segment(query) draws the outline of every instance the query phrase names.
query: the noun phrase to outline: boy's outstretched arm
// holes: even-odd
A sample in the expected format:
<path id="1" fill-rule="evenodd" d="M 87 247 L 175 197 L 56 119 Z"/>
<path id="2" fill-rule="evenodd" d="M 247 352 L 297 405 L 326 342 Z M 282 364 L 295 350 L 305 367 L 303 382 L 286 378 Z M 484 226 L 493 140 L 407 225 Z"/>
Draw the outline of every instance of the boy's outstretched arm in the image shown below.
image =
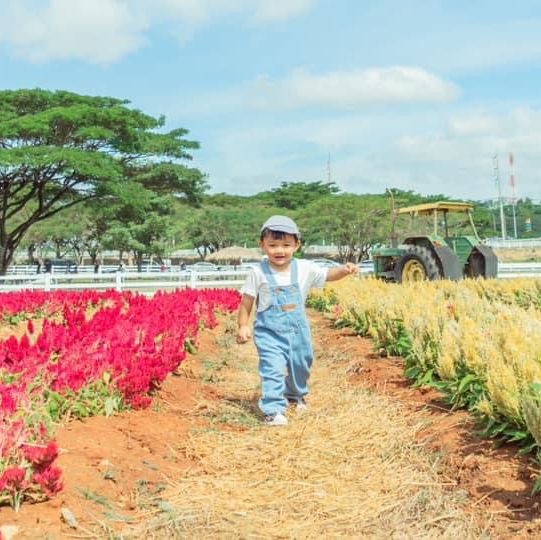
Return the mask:
<path id="1" fill-rule="evenodd" d="M 251 328 L 249 323 L 250 315 L 254 302 L 254 297 L 243 293 L 242 297 L 238 312 L 238 320 L 237 343 L 246 343 L 251 337 Z"/>
<path id="2" fill-rule="evenodd" d="M 344 265 L 337 267 L 330 268 L 327 275 L 327 281 L 336 281 L 341 279 L 349 275 L 356 274 L 358 271 L 358 267 L 353 263 L 348 262 Z"/>

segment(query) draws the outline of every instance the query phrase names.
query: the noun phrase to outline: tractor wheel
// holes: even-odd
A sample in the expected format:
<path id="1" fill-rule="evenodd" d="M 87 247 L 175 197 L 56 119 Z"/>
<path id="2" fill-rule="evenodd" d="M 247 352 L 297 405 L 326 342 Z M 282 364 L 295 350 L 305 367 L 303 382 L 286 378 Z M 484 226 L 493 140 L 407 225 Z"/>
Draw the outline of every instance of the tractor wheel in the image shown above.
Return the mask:
<path id="1" fill-rule="evenodd" d="M 466 273 L 467 277 L 471 278 L 482 277 L 486 277 L 486 270 L 485 259 L 483 255 L 477 251 L 473 251 L 470 256 L 466 268 Z"/>
<path id="2" fill-rule="evenodd" d="M 408 245 L 407 252 L 398 262 L 395 268 L 395 273 L 396 281 L 400 283 L 429 280 L 436 280 L 442 278 L 442 273 L 433 254 L 428 248 L 417 245 Z"/>

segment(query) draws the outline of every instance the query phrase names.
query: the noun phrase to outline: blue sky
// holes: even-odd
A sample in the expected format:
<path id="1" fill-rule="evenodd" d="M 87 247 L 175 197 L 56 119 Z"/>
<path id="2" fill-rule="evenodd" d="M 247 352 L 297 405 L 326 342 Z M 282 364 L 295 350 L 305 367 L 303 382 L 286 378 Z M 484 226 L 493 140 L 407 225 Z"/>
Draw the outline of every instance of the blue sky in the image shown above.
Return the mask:
<path id="1" fill-rule="evenodd" d="M 540 200 L 541 196 L 541 0 L 520 0 L 516 2 L 469 0 L 0 0 L 0 88 L 48 88 L 125 98 L 150 115 L 166 115 L 168 128 L 185 127 L 202 148 L 194 154 L 194 163 L 208 175 L 213 192 L 251 194 L 280 185 L 280 181 L 327 181 L 329 154 L 331 178 L 345 191 L 356 193 L 380 193 L 390 186 L 426 194 L 443 193 L 453 197 L 485 199 L 497 196 L 493 176 L 493 155 L 498 154 L 503 194 L 511 197 L 509 153 L 514 153 L 518 195 Z"/>

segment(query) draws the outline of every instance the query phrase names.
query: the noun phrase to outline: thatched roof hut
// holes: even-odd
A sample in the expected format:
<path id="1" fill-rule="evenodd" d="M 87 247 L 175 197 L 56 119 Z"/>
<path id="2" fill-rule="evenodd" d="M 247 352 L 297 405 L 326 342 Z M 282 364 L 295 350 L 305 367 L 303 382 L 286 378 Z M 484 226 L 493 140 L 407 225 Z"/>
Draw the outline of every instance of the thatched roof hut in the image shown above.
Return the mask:
<path id="1" fill-rule="evenodd" d="M 238 263 L 250 261 L 260 261 L 263 257 L 263 256 L 260 250 L 256 248 L 248 248 L 237 246 L 230 246 L 208 255 L 205 260 L 215 262 L 223 262 Z"/>

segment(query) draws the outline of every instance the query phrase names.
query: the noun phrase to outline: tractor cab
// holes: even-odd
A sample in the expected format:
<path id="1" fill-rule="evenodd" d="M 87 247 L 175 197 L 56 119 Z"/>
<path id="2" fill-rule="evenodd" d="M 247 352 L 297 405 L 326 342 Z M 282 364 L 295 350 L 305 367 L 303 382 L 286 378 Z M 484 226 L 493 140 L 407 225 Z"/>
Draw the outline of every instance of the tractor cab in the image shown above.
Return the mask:
<path id="1" fill-rule="evenodd" d="M 457 280 L 466 277 L 495 277 L 497 273 L 497 259 L 491 248 L 482 244 L 476 230 L 472 215 L 474 206 L 468 203 L 460 202 L 440 201 L 440 202 L 420 204 L 398 209 L 395 217 L 406 214 L 410 216 L 410 232 L 399 245 L 377 249 L 373 254 L 376 276 L 391 281 L 402 282 L 440 279 L 444 278 Z M 467 213 L 472 235 L 452 235 L 449 230 L 449 213 Z M 431 233 L 415 231 L 415 225 L 419 216 L 428 216 L 433 224 Z"/>

